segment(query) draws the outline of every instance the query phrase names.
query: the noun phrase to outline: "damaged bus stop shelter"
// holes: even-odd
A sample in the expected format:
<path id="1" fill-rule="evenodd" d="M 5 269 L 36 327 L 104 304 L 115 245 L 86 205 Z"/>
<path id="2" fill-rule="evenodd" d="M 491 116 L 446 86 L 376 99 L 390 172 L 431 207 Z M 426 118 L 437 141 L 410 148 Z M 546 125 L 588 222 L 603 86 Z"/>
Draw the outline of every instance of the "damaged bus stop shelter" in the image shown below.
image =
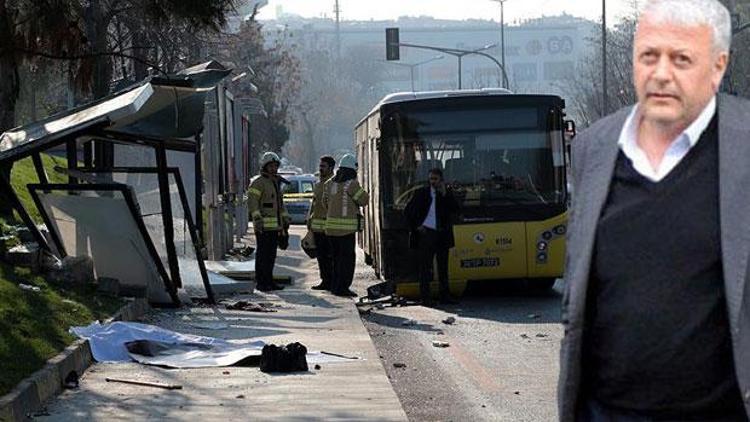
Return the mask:
<path id="1" fill-rule="evenodd" d="M 60 257 L 88 255 L 92 258 L 97 277 L 116 278 L 122 287 L 144 291 L 151 304 L 179 306 L 178 289 L 184 289 L 191 297 L 202 297 L 213 303 L 214 296 L 200 248 L 199 227 L 202 223 L 201 137 L 206 97 L 231 71 L 213 60 L 168 76 L 154 77 L 97 101 L 0 134 L 0 168 L 10 168 L 19 160 L 31 157 L 40 182 L 27 187 L 49 231 L 49 240 L 38 229 L 8 180 L 0 172 L 0 199 L 11 203 L 35 238 L 40 247 Z M 64 147 L 67 166 L 54 169 L 68 176 L 65 184 L 50 184 L 40 154 Z"/>

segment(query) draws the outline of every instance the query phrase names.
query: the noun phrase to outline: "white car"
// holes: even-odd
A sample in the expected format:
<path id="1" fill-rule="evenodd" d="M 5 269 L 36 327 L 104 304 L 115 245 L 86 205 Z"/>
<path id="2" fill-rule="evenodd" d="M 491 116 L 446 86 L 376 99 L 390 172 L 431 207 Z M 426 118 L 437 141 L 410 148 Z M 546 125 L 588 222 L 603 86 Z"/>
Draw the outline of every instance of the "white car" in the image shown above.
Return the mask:
<path id="1" fill-rule="evenodd" d="M 311 174 L 304 174 L 300 175 L 287 175 L 283 176 L 288 183 L 282 183 L 282 190 L 285 206 L 290 215 L 293 224 L 305 224 L 309 212 L 313 197 L 313 189 L 317 181 L 316 177 Z"/>

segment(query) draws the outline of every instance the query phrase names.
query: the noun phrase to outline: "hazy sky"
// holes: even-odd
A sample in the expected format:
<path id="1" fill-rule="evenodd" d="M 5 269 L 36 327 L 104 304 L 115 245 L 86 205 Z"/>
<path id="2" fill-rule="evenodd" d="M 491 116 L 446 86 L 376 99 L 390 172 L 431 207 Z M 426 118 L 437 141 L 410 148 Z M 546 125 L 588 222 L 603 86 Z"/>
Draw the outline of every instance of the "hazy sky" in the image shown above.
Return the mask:
<path id="1" fill-rule="evenodd" d="M 395 19 L 401 16 L 417 16 L 424 15 L 444 19 L 467 19 L 471 18 L 499 20 L 499 4 L 492 0 L 339 0 L 343 20 Z M 505 21 L 511 23 L 516 20 L 559 14 L 563 12 L 576 16 L 599 19 L 601 12 L 601 0 L 505 0 Z M 260 19 L 274 19 L 279 5 L 284 12 L 310 17 L 333 16 L 334 0 L 270 0 L 269 5 L 260 11 Z M 633 0 L 607 0 L 607 18 L 613 20 L 632 10 Z"/>

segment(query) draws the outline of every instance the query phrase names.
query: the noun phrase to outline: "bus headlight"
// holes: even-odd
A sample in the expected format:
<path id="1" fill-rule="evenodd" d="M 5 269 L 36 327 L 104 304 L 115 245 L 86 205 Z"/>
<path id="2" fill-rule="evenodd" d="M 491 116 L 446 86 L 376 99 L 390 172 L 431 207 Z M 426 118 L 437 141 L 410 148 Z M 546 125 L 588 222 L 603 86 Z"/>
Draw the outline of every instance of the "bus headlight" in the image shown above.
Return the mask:
<path id="1" fill-rule="evenodd" d="M 537 254 L 536 258 L 538 263 L 546 263 L 548 258 L 548 256 L 546 252 L 541 252 Z"/>
<path id="2" fill-rule="evenodd" d="M 560 236 L 565 235 L 566 231 L 566 226 L 561 224 L 557 226 L 553 229 L 554 233 Z"/>
<path id="3" fill-rule="evenodd" d="M 539 241 L 537 244 L 537 250 L 540 251 L 545 251 L 547 250 L 549 245 L 548 244 L 546 241 Z"/>
<path id="4" fill-rule="evenodd" d="M 542 233 L 542 237 L 545 241 L 549 241 L 553 236 L 552 232 L 548 231 L 546 231 Z"/>

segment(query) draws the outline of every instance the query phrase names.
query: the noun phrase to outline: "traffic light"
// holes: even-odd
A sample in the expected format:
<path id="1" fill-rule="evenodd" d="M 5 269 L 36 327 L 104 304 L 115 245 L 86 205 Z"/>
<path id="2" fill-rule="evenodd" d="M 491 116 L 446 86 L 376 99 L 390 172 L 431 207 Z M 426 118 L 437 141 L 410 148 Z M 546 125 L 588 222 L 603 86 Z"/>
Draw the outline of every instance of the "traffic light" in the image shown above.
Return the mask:
<path id="1" fill-rule="evenodd" d="M 386 57 L 388 61 L 393 61 L 400 60 L 399 32 L 399 28 L 386 28 Z"/>

